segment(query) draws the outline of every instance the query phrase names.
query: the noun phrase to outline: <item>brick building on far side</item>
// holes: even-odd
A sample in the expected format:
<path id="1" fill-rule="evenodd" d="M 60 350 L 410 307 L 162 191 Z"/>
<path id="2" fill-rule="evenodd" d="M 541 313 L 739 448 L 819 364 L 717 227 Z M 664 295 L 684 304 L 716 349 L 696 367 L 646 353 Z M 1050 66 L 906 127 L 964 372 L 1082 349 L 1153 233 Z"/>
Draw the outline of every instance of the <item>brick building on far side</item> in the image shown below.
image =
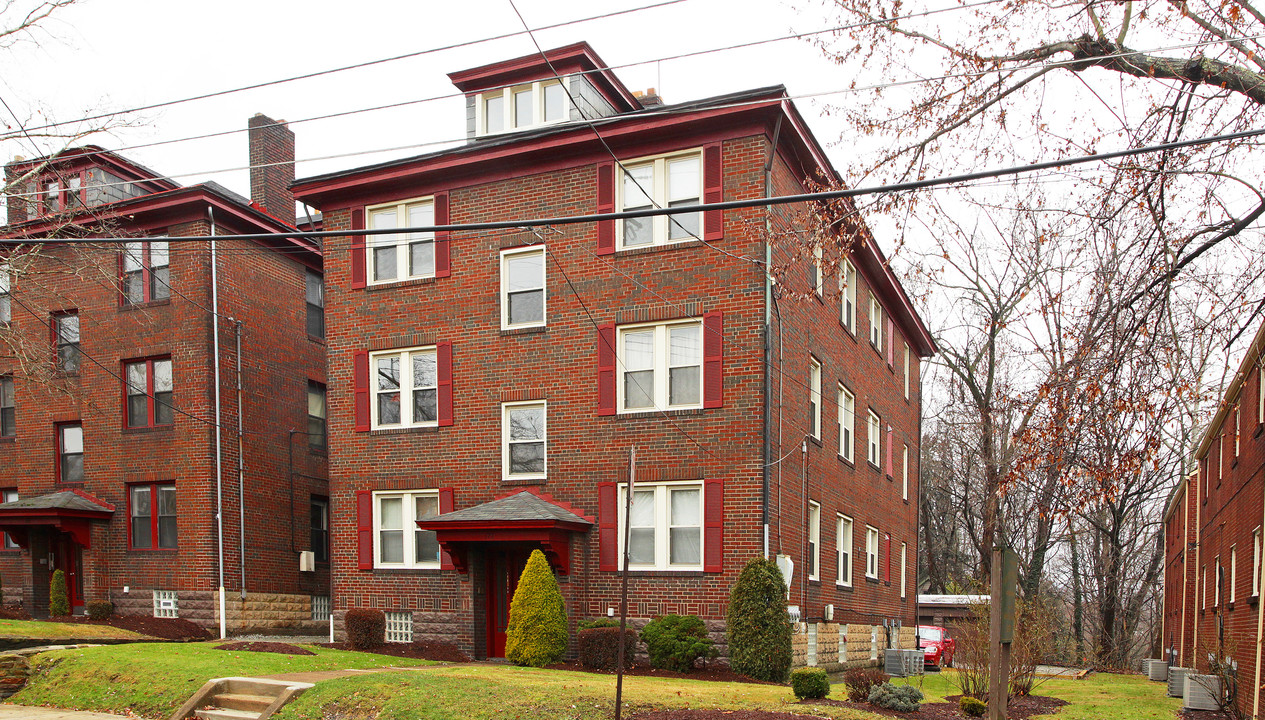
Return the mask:
<path id="1" fill-rule="evenodd" d="M 210 182 L 184 187 L 116 153 L 92 146 L 69 149 L 51 158 L 12 161 L 5 169 L 14 192 L 7 198 L 9 221 L 0 231 L 0 383 L 0 528 L 5 532 L 0 558 L 5 602 L 19 602 L 35 616 L 48 615 L 50 572 L 64 570 L 73 610 L 81 613 L 87 601 L 110 599 L 119 613 L 188 618 L 208 626 L 218 625 L 221 576 L 226 590 L 225 619 L 229 629 L 319 626 L 329 611 L 328 533 L 330 512 L 325 439 L 325 334 L 321 251 L 304 240 L 282 236 L 265 242 L 219 241 L 213 267 L 211 242 L 167 242 L 166 237 L 294 231 L 293 135 L 285 125 L 259 115 L 250 120 L 251 164 L 272 163 L 252 179 L 253 201 Z M 128 237 L 127 242 L 70 242 L 35 245 L 28 238 Z"/>
<path id="2" fill-rule="evenodd" d="M 631 613 L 640 620 L 667 613 L 697 614 L 720 632 L 732 583 L 748 558 L 781 555 L 794 563 L 790 601 L 806 619 L 873 625 L 914 625 L 921 364 L 935 345 L 872 239 L 839 257 L 836 243 L 819 260 L 796 249 L 800 207 L 707 211 L 708 203 L 805 192 L 812 179 L 839 179 L 783 87 L 769 87 L 673 105 L 628 90 L 585 42 L 450 74 L 466 102 L 467 143 L 457 148 L 301 179 L 295 197 L 320 210 L 324 230 L 349 232 L 326 243 L 331 496 L 336 507 L 332 559 L 335 624 L 350 607 L 383 608 L 390 640 L 430 638 L 452 641 L 478 657 L 502 656 L 509 599 L 528 551 L 542 549 L 558 574 L 571 621 L 610 614 L 619 604 L 617 564 L 624 522 L 631 524 Z M 700 212 L 529 229 L 389 232 L 395 229 L 584 215 L 656 207 L 700 207 Z M 631 516 L 622 512 L 634 446 L 637 460 Z M 774 284 L 766 260 L 791 270 Z"/>

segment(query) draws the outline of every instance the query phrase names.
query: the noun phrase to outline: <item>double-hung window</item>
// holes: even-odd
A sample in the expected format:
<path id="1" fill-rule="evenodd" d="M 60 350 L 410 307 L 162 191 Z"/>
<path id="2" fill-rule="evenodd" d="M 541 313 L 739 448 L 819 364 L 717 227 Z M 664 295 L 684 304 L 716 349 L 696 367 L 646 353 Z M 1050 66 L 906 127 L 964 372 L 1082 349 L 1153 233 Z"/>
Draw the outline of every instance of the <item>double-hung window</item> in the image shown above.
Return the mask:
<path id="1" fill-rule="evenodd" d="M 1252 587 L 1250 595 L 1256 598 L 1260 593 L 1262 558 L 1262 528 L 1258 526 L 1253 532 L 1253 554 L 1252 577 Z"/>
<path id="2" fill-rule="evenodd" d="M 841 321 L 850 333 L 856 334 L 856 326 L 857 276 L 855 268 L 850 261 L 845 260 L 842 264 L 840 275 Z"/>
<path id="3" fill-rule="evenodd" d="M 636 485 L 633 493 L 631 515 L 625 516 L 627 485 L 620 486 L 619 501 L 619 540 L 622 566 L 624 522 L 629 524 L 629 568 L 640 570 L 702 570 L 702 526 L 703 494 L 702 485 L 698 483 L 671 483 L 654 485 Z"/>
<path id="4" fill-rule="evenodd" d="M 305 276 L 306 330 L 308 336 L 324 340 L 325 334 L 325 307 L 323 277 L 320 273 L 307 269 Z"/>
<path id="5" fill-rule="evenodd" d="M 0 502 L 6 503 L 17 501 L 19 498 L 18 488 L 6 488 L 0 491 Z M 19 544 L 10 537 L 9 533 L 3 533 L 3 549 L 8 550 L 15 550 L 20 549 Z"/>
<path id="6" fill-rule="evenodd" d="M 437 406 L 438 396 L 437 355 L 434 346 L 371 353 L 369 357 L 374 400 L 373 429 L 405 427 L 433 426 L 438 424 Z"/>
<path id="7" fill-rule="evenodd" d="M 819 503 L 810 501 L 808 505 L 808 547 L 807 551 L 808 567 L 808 579 L 813 580 L 820 580 L 820 523 L 821 507 Z"/>
<path id="8" fill-rule="evenodd" d="M 143 241 L 133 241 L 125 243 L 121 264 L 123 299 L 125 304 L 133 305 L 147 302 L 170 299 L 169 250 L 168 241 L 156 239 Z"/>
<path id="9" fill-rule="evenodd" d="M 12 317 L 11 288 L 10 270 L 6 265 L 0 264 L 0 325 L 11 323 Z"/>
<path id="10" fill-rule="evenodd" d="M 810 356 L 810 395 L 809 409 L 810 435 L 817 440 L 821 438 L 821 401 L 822 397 L 821 382 L 822 371 L 820 362 L 814 357 Z"/>
<path id="11" fill-rule="evenodd" d="M 326 387 L 314 381 L 309 381 L 307 388 L 308 421 L 307 425 L 308 443 L 311 450 L 322 452 L 327 448 L 326 401 Z"/>
<path id="12" fill-rule="evenodd" d="M 867 444 L 868 450 L 867 459 L 870 464 L 879 468 L 881 455 L 881 424 L 879 416 L 872 410 L 869 410 L 867 420 Z"/>
<path id="13" fill-rule="evenodd" d="M 1213 608 L 1219 607 L 1221 603 L 1221 595 L 1223 580 L 1223 573 L 1220 556 L 1217 556 L 1214 561 L 1213 590 Z"/>
<path id="14" fill-rule="evenodd" d="M 900 567 L 900 597 L 903 601 L 907 596 L 907 543 L 901 542 Z"/>
<path id="15" fill-rule="evenodd" d="M 16 435 L 15 401 L 14 382 L 12 377 L 0 376 L 0 437 L 12 437 Z"/>
<path id="16" fill-rule="evenodd" d="M 870 309 L 870 340 L 875 349 L 881 353 L 882 349 L 883 334 L 882 327 L 882 310 L 881 306 L 876 298 L 871 298 Z"/>
<path id="17" fill-rule="evenodd" d="M 126 385 L 126 409 L 127 427 L 133 428 L 171 425 L 174 421 L 172 362 L 170 358 L 129 361 L 124 366 Z"/>
<path id="18" fill-rule="evenodd" d="M 818 298 L 823 297 L 824 293 L 824 255 L 822 245 L 819 243 L 813 247 L 813 277 L 814 291 Z"/>
<path id="19" fill-rule="evenodd" d="M 559 80 L 548 80 L 480 92 L 476 98 L 478 136 L 524 129 L 536 126 L 561 122 L 568 119 L 569 104 L 566 91 Z"/>
<path id="20" fill-rule="evenodd" d="M 129 487 L 129 510 L 131 526 L 131 549 L 173 549 L 177 547 L 177 522 L 176 489 L 173 483 L 133 485 Z"/>
<path id="21" fill-rule="evenodd" d="M 503 404 L 503 478 L 508 479 L 546 478 L 546 402 L 529 402 L 509 403 Z"/>
<path id="22" fill-rule="evenodd" d="M 79 372 L 81 352 L 80 347 L 80 323 L 77 311 L 65 311 L 54 314 L 52 318 L 53 332 L 56 354 L 56 362 L 57 370 L 66 374 L 75 374 Z"/>
<path id="23" fill-rule="evenodd" d="M 620 185 L 618 211 L 644 210 L 654 207 L 667 208 L 700 205 L 702 196 L 702 153 L 696 149 L 688 152 L 623 163 L 623 181 Z M 701 213 L 684 213 L 673 215 L 625 219 L 619 226 L 622 248 L 632 248 L 671 243 L 700 238 Z"/>
<path id="24" fill-rule="evenodd" d="M 620 327 L 617 347 L 621 379 L 618 389 L 621 411 L 632 412 L 659 409 L 685 409 L 702 407 L 703 325 L 699 320 L 676 323 Z"/>
<path id="25" fill-rule="evenodd" d="M 909 499 L 909 447 L 904 443 L 902 453 L 902 493 L 904 501 Z"/>
<path id="26" fill-rule="evenodd" d="M 837 518 L 837 574 L 836 581 L 838 585 L 851 587 L 852 583 L 853 524 L 852 518 L 840 514 Z"/>
<path id="27" fill-rule="evenodd" d="M 1229 585 L 1228 602 L 1232 604 L 1236 601 L 1237 568 L 1237 546 L 1232 546 L 1230 553 L 1229 576 Z"/>
<path id="28" fill-rule="evenodd" d="M 854 462 L 854 435 L 855 413 L 855 395 L 840 383 L 838 390 L 838 401 L 837 405 L 839 432 L 839 455 L 849 462 Z"/>
<path id="29" fill-rule="evenodd" d="M 374 493 L 374 548 L 375 566 L 393 568 L 440 568 L 440 549 L 435 532 L 417 528 L 416 521 L 439 513 L 438 490 L 422 491 Z"/>
<path id="30" fill-rule="evenodd" d="M 435 273 L 434 232 L 396 233 L 371 235 L 367 237 L 369 284 L 390 283 L 419 278 L 433 277 Z M 424 198 L 386 205 L 375 206 L 367 208 L 370 229 L 380 229 L 432 226 L 434 222 L 434 198 Z"/>
<path id="31" fill-rule="evenodd" d="M 58 462 L 57 468 L 58 472 L 57 478 L 60 483 L 82 482 L 84 478 L 84 441 L 81 423 L 64 423 L 56 425 L 56 431 Z"/>
<path id="32" fill-rule="evenodd" d="M 327 497 L 313 495 L 310 499 L 310 548 L 314 555 L 315 562 L 329 562 L 329 501 Z"/>
<path id="33" fill-rule="evenodd" d="M 502 251 L 501 262 L 501 316 L 503 329 L 543 326 L 546 322 L 545 309 L 545 252 L 543 248 Z"/>
<path id="34" fill-rule="evenodd" d="M 879 544 L 880 540 L 878 528 L 866 525 L 866 577 L 875 580 L 879 579 Z"/>

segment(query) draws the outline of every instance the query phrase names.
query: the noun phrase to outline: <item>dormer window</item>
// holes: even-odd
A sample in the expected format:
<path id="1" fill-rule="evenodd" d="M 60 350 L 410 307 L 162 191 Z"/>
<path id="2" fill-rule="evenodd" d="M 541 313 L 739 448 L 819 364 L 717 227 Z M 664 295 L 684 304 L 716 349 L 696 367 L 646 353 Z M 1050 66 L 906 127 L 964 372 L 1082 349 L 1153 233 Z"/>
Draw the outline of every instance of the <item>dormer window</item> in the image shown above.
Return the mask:
<path id="1" fill-rule="evenodd" d="M 476 95 L 477 121 L 478 135 L 489 135 L 518 130 L 565 121 L 569 115 L 569 102 L 563 84 L 557 80 L 548 80 L 485 91 Z"/>

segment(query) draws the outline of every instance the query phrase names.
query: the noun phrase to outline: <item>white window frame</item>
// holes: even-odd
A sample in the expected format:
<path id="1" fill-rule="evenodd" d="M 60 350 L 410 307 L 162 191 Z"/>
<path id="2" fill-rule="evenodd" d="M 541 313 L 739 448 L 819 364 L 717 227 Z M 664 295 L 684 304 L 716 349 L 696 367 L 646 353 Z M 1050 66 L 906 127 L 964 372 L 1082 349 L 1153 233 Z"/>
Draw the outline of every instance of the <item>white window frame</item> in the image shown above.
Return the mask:
<path id="1" fill-rule="evenodd" d="M 1200 573 L 1202 580 L 1202 592 L 1201 609 L 1206 610 L 1207 606 L 1208 586 L 1208 577 L 1207 568 L 1206 565 L 1200 568 Z"/>
<path id="2" fill-rule="evenodd" d="M 822 393 L 821 385 L 822 381 L 822 367 L 820 361 L 810 354 L 810 435 L 815 439 L 821 440 L 822 434 L 822 415 L 821 411 Z"/>
<path id="3" fill-rule="evenodd" d="M 547 479 L 548 461 L 548 412 L 547 401 L 543 400 L 502 403 L 502 476 L 504 480 L 539 479 Z M 524 473 L 512 474 L 510 468 L 510 447 L 511 443 L 509 418 L 512 410 L 520 408 L 529 408 L 538 406 L 542 411 L 544 422 L 541 439 L 526 442 L 541 442 L 544 446 L 544 471 L 537 473 Z"/>
<path id="4" fill-rule="evenodd" d="M 900 569 L 900 598 L 904 601 L 907 597 L 907 542 L 901 542 Z"/>
<path id="5" fill-rule="evenodd" d="M 882 309 L 876 297 L 871 297 L 870 316 L 870 340 L 875 349 L 881 353 L 883 345 L 882 336 Z"/>
<path id="6" fill-rule="evenodd" d="M 502 330 L 534 327 L 543 327 L 547 325 L 547 259 L 544 247 L 537 247 L 521 248 L 501 251 L 500 272 L 501 326 Z M 512 259 L 532 255 L 539 255 L 541 263 L 541 270 L 539 290 L 541 294 L 541 320 L 530 322 L 510 323 L 509 300 L 510 291 L 509 282 L 509 265 Z M 525 290 L 535 290 L 535 288 Z"/>
<path id="7" fill-rule="evenodd" d="M 371 430 L 419 427 L 438 427 L 438 417 L 433 421 L 415 421 L 413 417 L 414 404 L 413 392 L 418 389 L 428 389 L 416 387 L 413 382 L 413 355 L 418 354 L 430 354 L 435 356 L 436 368 L 436 392 L 438 396 L 438 359 L 437 346 L 432 345 L 370 352 L 369 357 L 369 381 L 371 424 Z M 378 396 L 380 392 L 377 381 L 377 360 L 391 356 L 400 356 L 400 424 L 383 424 L 379 423 Z"/>
<path id="8" fill-rule="evenodd" d="M 651 221 L 651 243 L 626 245 L 624 234 L 624 221 L 616 221 L 617 248 L 621 250 L 628 250 L 697 241 L 702 238 L 704 221 L 702 211 L 704 203 L 704 164 L 702 148 L 693 148 L 687 150 L 639 158 L 620 162 L 616 167 L 615 189 L 616 193 L 616 211 L 623 211 L 625 207 L 625 178 L 632 169 L 652 164 L 652 188 L 640 187 L 651 199 L 650 207 L 668 208 L 670 204 L 670 193 L 668 185 L 668 163 L 692 156 L 698 161 L 698 235 L 670 239 L 670 228 L 676 215 L 663 215 L 641 219 Z"/>
<path id="9" fill-rule="evenodd" d="M 1221 600 L 1221 585 L 1222 569 L 1219 555 L 1214 558 L 1213 592 L 1214 597 L 1213 604 L 1214 609 L 1220 606 Z"/>
<path id="10" fill-rule="evenodd" d="M 823 267 L 824 261 L 824 252 L 820 242 L 814 246 L 813 251 L 814 287 L 815 294 L 820 298 L 824 296 L 824 271 Z"/>
<path id="11" fill-rule="evenodd" d="M 881 450 L 881 435 L 882 431 L 881 418 L 871 409 L 869 409 L 867 419 L 867 462 L 876 467 L 881 467 L 881 461 L 882 457 Z"/>
<path id="12" fill-rule="evenodd" d="M 1253 555 L 1252 586 L 1251 597 L 1259 597 L 1260 591 L 1262 559 L 1262 530 L 1261 526 L 1257 526 L 1253 531 Z"/>
<path id="13" fill-rule="evenodd" d="M 908 343 L 904 343 L 903 368 L 903 382 L 904 396 L 906 400 L 910 400 L 910 347 Z"/>
<path id="14" fill-rule="evenodd" d="M 877 580 L 879 579 L 880 559 L 879 555 L 880 549 L 880 534 L 878 529 L 870 525 L 866 525 L 866 578 Z"/>
<path id="15" fill-rule="evenodd" d="M 705 522 L 703 513 L 705 509 L 705 488 L 702 482 L 670 482 L 666 483 L 636 483 L 633 492 L 655 491 L 655 549 L 656 559 L 654 563 L 634 563 L 630 561 L 628 566 L 630 571 L 702 571 L 705 551 Z M 698 515 L 699 543 L 699 562 L 695 564 L 672 564 L 670 558 L 670 534 L 671 490 L 697 489 L 699 499 Z M 618 567 L 623 567 L 627 498 L 627 483 L 620 483 L 618 487 Z"/>
<path id="16" fill-rule="evenodd" d="M 841 315 L 841 320 L 845 328 L 855 336 L 856 330 L 857 275 L 854 265 L 846 259 L 842 265 L 842 269 L 840 273 Z"/>
<path id="17" fill-rule="evenodd" d="M 808 504 L 808 537 L 809 547 L 805 549 L 810 560 L 808 579 L 817 582 L 820 578 L 820 561 L 821 549 L 820 526 L 821 507 L 820 503 L 810 500 Z"/>
<path id="18" fill-rule="evenodd" d="M 845 587 L 852 587 L 853 540 L 854 522 L 852 518 L 840 513 L 837 517 L 837 544 L 836 551 L 837 569 L 836 584 Z M 846 561 L 844 557 L 845 552 L 847 556 Z"/>
<path id="19" fill-rule="evenodd" d="M 1234 454 L 1236 458 L 1240 455 L 1241 418 L 1241 404 L 1237 402 L 1234 407 L 1235 421 Z"/>
<path id="20" fill-rule="evenodd" d="M 1237 545 L 1232 545 L 1230 550 L 1229 591 L 1229 598 L 1228 602 L 1232 604 L 1236 601 L 1237 566 Z"/>
<path id="21" fill-rule="evenodd" d="M 366 285 L 388 285 L 420 279 L 435 277 L 434 264 L 432 259 L 432 272 L 415 274 L 411 272 L 409 246 L 417 242 L 431 242 L 433 259 L 434 255 L 435 236 L 433 232 L 405 235 L 398 233 L 365 235 Z M 396 228 L 409 227 L 409 209 L 422 205 L 429 205 L 431 220 L 426 225 L 434 225 L 434 196 L 426 196 L 365 207 L 365 224 L 367 229 L 374 229 L 373 218 L 375 213 L 380 213 L 389 209 L 394 209 L 396 213 Z M 374 249 L 385 248 L 391 246 L 395 247 L 396 265 L 396 277 L 388 279 L 378 279 L 374 259 Z"/>
<path id="22" fill-rule="evenodd" d="M 838 387 L 838 395 L 839 453 L 847 462 L 854 462 L 855 430 L 855 396 L 847 387 L 840 383 Z"/>
<path id="23" fill-rule="evenodd" d="M 700 318 L 662 323 L 648 323 L 619 326 L 617 330 L 616 347 L 618 370 L 616 381 L 619 413 L 657 412 L 664 410 L 702 409 L 705 389 L 705 373 L 704 350 L 706 329 Z M 699 387 L 698 402 L 670 405 L 669 384 L 670 370 L 669 357 L 670 328 L 692 326 L 698 327 L 699 337 L 698 365 L 699 369 Z M 645 330 L 649 328 L 654 328 L 654 350 L 655 358 L 653 370 L 654 390 L 651 406 L 630 408 L 626 406 L 625 388 L 627 367 L 624 338 L 627 333 Z"/>
<path id="24" fill-rule="evenodd" d="M 903 499 L 907 501 L 909 498 L 909 448 L 908 444 L 903 444 L 902 461 L 902 491 Z"/>
<path id="25" fill-rule="evenodd" d="M 1265 358 L 1258 358 L 1258 424 L 1265 423 L 1265 362 Z"/>
<path id="26" fill-rule="evenodd" d="M 435 497 L 437 510 L 439 494 L 438 489 L 433 490 L 409 490 L 373 491 L 372 496 L 372 508 L 373 556 L 375 568 L 398 569 L 437 569 L 441 566 L 438 558 L 434 561 L 416 561 L 416 532 L 434 532 L 423 531 L 416 527 L 416 497 Z M 386 562 L 381 560 L 381 533 L 383 529 L 381 519 L 381 501 L 387 498 L 397 498 L 401 499 L 402 542 L 403 546 L 402 563 Z"/>
<path id="27" fill-rule="evenodd" d="M 476 121 L 476 136 L 480 137 L 515 132 L 530 128 L 561 123 L 569 121 L 572 103 L 564 83 L 570 77 L 565 75 L 562 80 L 555 79 L 543 80 L 484 91 L 475 95 Z M 545 119 L 545 90 L 550 86 L 562 87 L 562 117 L 555 119 Z M 530 91 L 532 95 L 533 109 L 531 122 L 518 124 L 514 106 L 516 93 Z M 494 131 L 487 130 L 487 119 L 486 104 L 488 99 L 502 97 L 502 129 Z"/>
<path id="28" fill-rule="evenodd" d="M 11 300 L 12 284 L 12 280 L 10 270 L 7 264 L 0 263 L 0 326 L 12 322 L 12 304 Z"/>

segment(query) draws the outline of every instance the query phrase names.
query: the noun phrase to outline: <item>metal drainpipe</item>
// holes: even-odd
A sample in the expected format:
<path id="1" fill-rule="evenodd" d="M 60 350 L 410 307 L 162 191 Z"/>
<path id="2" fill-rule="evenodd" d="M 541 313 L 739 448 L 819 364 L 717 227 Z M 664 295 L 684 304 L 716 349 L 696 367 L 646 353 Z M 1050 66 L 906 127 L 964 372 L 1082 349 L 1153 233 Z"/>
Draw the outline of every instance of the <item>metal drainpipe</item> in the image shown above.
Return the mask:
<path id="1" fill-rule="evenodd" d="M 222 482 L 222 447 L 220 369 L 220 361 L 218 287 L 216 231 L 213 208 L 208 207 L 207 212 L 210 225 L 210 247 L 212 298 L 213 381 L 214 415 L 216 500 L 217 558 L 220 638 L 225 639 L 227 626 L 225 602 Z"/>
<path id="2" fill-rule="evenodd" d="M 810 563 L 809 552 L 809 537 L 810 533 L 809 522 L 808 458 L 807 453 L 807 439 L 802 439 L 801 444 L 802 480 L 803 495 L 801 506 L 803 510 L 803 527 L 801 555 L 803 566 L 801 570 L 801 580 L 803 603 L 800 614 L 801 622 L 807 622 L 809 600 L 808 596 L 809 584 L 808 579 Z"/>
<path id="3" fill-rule="evenodd" d="M 243 322 L 238 320 L 235 325 L 236 345 L 237 409 L 238 470 L 239 496 L 239 552 L 240 574 L 240 598 L 244 601 L 246 594 L 245 532 L 244 515 L 245 511 L 244 492 L 244 452 L 242 358 L 242 330 Z"/>
<path id="4" fill-rule="evenodd" d="M 772 397 L 771 371 L 772 357 L 772 277 L 770 271 L 772 260 L 772 227 L 771 216 L 772 206 L 766 206 L 764 255 L 765 265 L 763 274 L 764 286 L 764 326 L 765 330 L 764 345 L 763 399 L 764 409 L 762 421 L 763 429 L 762 451 L 764 457 L 762 470 L 761 511 L 763 538 L 762 550 L 764 559 L 769 559 L 769 538 L 770 516 L 769 508 L 770 490 L 770 463 L 773 456 L 771 449 L 771 429 L 772 419 L 770 408 Z M 764 194 L 767 199 L 772 194 L 771 171 L 780 134 L 782 115 L 779 113 L 764 169 Z"/>

